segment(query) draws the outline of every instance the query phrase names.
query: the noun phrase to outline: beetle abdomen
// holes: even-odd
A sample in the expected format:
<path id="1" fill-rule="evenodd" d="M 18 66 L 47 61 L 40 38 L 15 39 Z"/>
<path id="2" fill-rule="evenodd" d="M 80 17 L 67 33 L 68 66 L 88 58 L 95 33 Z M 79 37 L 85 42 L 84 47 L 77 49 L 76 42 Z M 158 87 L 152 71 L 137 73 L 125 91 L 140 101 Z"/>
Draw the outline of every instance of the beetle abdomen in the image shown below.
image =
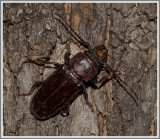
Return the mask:
<path id="1" fill-rule="evenodd" d="M 53 116 L 59 112 L 67 106 L 72 100 L 70 99 L 78 89 L 82 88 L 81 87 L 80 85 L 82 84 L 80 80 L 78 80 L 74 72 L 68 66 L 64 65 L 63 67 L 58 70 L 50 76 L 44 82 L 37 91 L 36 95 L 33 97 L 30 109 L 32 114 L 38 119 L 44 120 L 42 119 L 47 119 Z"/>

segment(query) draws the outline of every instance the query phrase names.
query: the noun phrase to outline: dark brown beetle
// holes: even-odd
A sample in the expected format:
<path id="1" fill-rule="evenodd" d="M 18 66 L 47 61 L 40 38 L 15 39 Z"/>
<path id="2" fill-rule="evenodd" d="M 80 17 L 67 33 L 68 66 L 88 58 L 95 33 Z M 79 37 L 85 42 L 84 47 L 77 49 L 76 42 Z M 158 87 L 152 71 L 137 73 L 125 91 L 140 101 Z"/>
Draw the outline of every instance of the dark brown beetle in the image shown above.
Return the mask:
<path id="1" fill-rule="evenodd" d="M 65 116 L 69 115 L 69 108 L 72 102 L 82 93 L 83 93 L 87 103 L 90 104 L 88 101 L 88 97 L 87 95 L 85 83 L 88 82 L 92 83 L 93 87 L 97 89 L 103 86 L 108 80 L 107 75 L 106 77 L 102 77 L 101 81 L 100 79 L 101 84 L 100 86 L 96 86 L 96 81 L 95 80 L 102 68 L 104 69 L 114 77 L 127 92 L 133 98 L 138 106 L 138 102 L 136 94 L 130 86 L 128 85 L 116 75 L 116 74 L 110 67 L 106 62 L 107 60 L 107 56 L 108 52 L 105 46 L 99 46 L 92 49 L 91 49 L 90 45 L 77 35 L 69 25 L 65 25 L 60 19 L 56 18 L 76 40 L 83 46 L 88 49 L 88 50 L 83 53 L 80 52 L 73 56 L 71 59 L 69 58 L 70 54 L 68 53 L 65 54 L 65 63 L 63 64 L 54 63 L 54 65 L 57 70 L 52 74 L 43 82 L 36 82 L 32 87 L 30 92 L 33 92 L 36 87 L 38 87 L 37 91 L 31 102 L 30 108 L 31 114 L 35 116 L 35 118 L 39 119 L 40 120 L 45 120 L 58 114 L 63 114 L 61 115 Z M 135 94 L 133 95 L 124 88 L 124 84 L 125 85 Z M 94 79 L 94 84 L 93 82 Z"/>

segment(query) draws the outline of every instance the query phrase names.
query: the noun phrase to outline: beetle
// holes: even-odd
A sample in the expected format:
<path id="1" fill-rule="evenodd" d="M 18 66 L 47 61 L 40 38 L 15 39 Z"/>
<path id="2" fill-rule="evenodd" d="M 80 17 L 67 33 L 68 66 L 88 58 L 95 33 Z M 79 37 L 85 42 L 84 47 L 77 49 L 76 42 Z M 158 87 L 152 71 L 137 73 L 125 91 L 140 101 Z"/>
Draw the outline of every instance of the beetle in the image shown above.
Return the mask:
<path id="1" fill-rule="evenodd" d="M 52 63 L 55 67 L 56 71 L 51 74 L 47 79 L 42 82 L 37 82 L 31 87 L 30 93 L 34 91 L 36 87 L 37 90 L 31 101 L 30 106 L 30 110 L 31 114 L 35 116 L 36 119 L 41 120 L 46 120 L 60 113 L 63 116 L 69 116 L 69 108 L 73 101 L 82 93 L 84 96 L 87 103 L 91 105 L 88 100 L 88 96 L 86 90 L 86 83 L 90 82 L 93 86 L 93 88 L 98 89 L 100 88 L 109 80 L 107 76 L 102 77 L 99 82 L 96 80 L 99 73 L 103 69 L 111 75 L 110 79 L 115 78 L 118 82 L 134 100 L 138 106 L 138 98 L 136 94 L 133 89 L 120 78 L 115 72 L 107 63 L 108 50 L 104 45 L 91 48 L 91 46 L 86 42 L 67 24 L 65 25 L 63 21 L 62 22 L 62 17 L 58 15 L 58 19 L 56 16 L 55 18 L 70 34 L 74 38 L 84 47 L 88 50 L 78 53 L 71 58 L 70 57 L 70 53 L 66 52 L 64 57 L 65 61 L 64 64 Z M 124 86 L 127 86 L 133 93 L 133 94 L 128 91 Z M 98 86 L 96 84 L 98 83 L 102 83 Z"/>

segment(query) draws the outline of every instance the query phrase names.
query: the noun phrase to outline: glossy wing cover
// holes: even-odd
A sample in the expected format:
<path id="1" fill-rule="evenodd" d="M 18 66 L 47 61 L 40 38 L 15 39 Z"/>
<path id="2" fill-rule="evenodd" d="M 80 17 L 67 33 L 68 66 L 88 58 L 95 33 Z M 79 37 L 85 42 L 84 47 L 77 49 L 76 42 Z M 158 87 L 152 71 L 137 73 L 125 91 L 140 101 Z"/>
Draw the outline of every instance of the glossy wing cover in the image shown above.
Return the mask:
<path id="1" fill-rule="evenodd" d="M 66 108 L 77 96 L 76 92 L 82 89 L 82 84 L 80 80 L 78 80 L 74 72 L 66 65 L 63 66 L 63 67 L 59 69 L 45 80 L 37 91 L 37 92 L 33 98 L 31 103 L 30 108 L 31 114 L 33 114 L 37 119 L 41 119 L 41 120 L 50 118 L 51 117 L 57 114 L 62 110 Z"/>

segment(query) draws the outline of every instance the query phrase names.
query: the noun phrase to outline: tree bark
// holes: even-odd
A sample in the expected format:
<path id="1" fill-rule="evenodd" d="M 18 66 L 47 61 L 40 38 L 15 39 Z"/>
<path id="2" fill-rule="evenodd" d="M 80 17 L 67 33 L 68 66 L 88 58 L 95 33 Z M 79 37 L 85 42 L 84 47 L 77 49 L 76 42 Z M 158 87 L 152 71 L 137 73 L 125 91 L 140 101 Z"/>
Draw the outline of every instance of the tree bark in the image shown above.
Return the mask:
<path id="1" fill-rule="evenodd" d="M 6 136 L 157 136 L 157 3 L 122 3 L 124 4 L 116 3 L 95 3 L 72 4 L 64 3 L 44 3 L 40 4 L 28 3 L 23 4 L 13 3 L 3 4 L 3 58 L 4 65 L 3 70 L 3 135 Z M 64 22 L 68 23 L 84 40 L 90 44 L 93 49 L 96 46 L 105 45 L 108 50 L 108 59 L 107 63 L 120 74 L 120 78 L 130 85 L 137 94 L 141 104 L 138 108 L 134 101 L 118 83 L 113 79 L 108 82 L 99 90 L 95 90 L 91 87 L 87 87 L 87 91 L 89 96 L 89 101 L 93 106 L 93 112 L 86 103 L 82 94 L 72 103 L 70 109 L 70 114 L 67 118 L 58 115 L 45 121 L 38 121 L 30 114 L 29 107 L 30 102 L 33 95 L 25 96 L 29 91 L 32 85 L 37 81 L 42 81 L 48 77 L 55 69 L 46 68 L 29 62 L 24 62 L 30 59 L 35 59 L 45 57 L 49 57 L 52 62 L 64 63 L 64 55 L 68 50 L 72 53 L 71 57 L 80 51 L 82 52 L 86 50 L 75 40 L 71 36 L 60 23 L 55 20 L 55 14 L 59 14 L 64 18 Z M 107 73 L 102 71 L 98 77 L 99 79 Z"/>

